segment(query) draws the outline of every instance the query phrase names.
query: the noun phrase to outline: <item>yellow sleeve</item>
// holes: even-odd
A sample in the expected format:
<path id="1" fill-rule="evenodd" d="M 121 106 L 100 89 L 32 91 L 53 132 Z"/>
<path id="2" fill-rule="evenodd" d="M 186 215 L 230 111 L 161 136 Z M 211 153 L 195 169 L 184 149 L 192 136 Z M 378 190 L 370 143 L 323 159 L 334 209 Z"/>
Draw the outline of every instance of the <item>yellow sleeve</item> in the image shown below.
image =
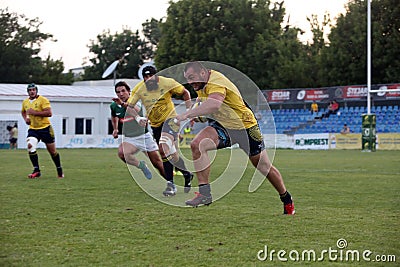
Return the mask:
<path id="1" fill-rule="evenodd" d="M 171 94 L 182 95 L 184 93 L 185 87 L 183 85 L 172 79 L 171 78 L 170 88 L 173 88 L 170 90 Z"/>

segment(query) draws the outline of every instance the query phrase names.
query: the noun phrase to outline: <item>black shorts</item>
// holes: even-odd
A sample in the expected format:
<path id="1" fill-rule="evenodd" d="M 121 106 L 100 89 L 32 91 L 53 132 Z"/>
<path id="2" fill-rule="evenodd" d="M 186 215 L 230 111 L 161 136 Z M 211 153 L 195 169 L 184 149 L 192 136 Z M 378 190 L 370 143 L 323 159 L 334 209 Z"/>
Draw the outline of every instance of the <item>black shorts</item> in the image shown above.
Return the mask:
<path id="1" fill-rule="evenodd" d="M 42 129 L 30 129 L 29 128 L 27 137 L 34 137 L 38 139 L 38 141 L 41 141 L 47 144 L 54 143 L 55 141 L 54 131 L 51 125 L 47 127 Z"/>
<path id="2" fill-rule="evenodd" d="M 180 126 L 174 123 L 173 118 L 169 118 L 171 119 L 167 119 L 161 126 L 157 127 L 150 127 L 152 128 L 153 136 L 157 143 L 158 145 L 161 135 L 161 133 L 164 132 L 168 133 L 174 136 L 174 140 L 176 140 L 178 135 L 179 129 L 180 131 Z"/>
<path id="3" fill-rule="evenodd" d="M 238 144 L 239 146 L 247 155 L 252 156 L 260 154 L 265 148 L 264 140 L 258 125 L 256 125 L 247 129 L 239 130 L 226 129 L 222 125 L 215 121 L 210 121 L 209 126 L 213 127 L 217 132 L 219 140 L 219 145 L 218 143 L 217 149 L 225 148 L 230 147 L 235 144 Z"/>
<path id="4" fill-rule="evenodd" d="M 10 138 L 9 140 L 11 144 L 16 144 L 17 142 L 17 138 Z"/>

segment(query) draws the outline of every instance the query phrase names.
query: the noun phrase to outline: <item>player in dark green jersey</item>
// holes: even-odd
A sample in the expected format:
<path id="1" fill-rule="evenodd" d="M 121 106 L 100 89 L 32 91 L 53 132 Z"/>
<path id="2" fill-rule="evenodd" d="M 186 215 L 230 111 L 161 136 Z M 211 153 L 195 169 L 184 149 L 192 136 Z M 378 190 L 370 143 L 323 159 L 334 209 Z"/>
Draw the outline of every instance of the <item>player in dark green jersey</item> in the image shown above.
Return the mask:
<path id="1" fill-rule="evenodd" d="M 141 151 L 148 156 L 152 164 L 164 178 L 164 173 L 163 164 L 160 157 L 158 145 L 154 140 L 152 136 L 148 131 L 147 127 L 140 126 L 135 118 L 126 114 L 127 103 L 126 102 L 130 96 L 130 87 L 126 82 L 120 81 L 115 86 L 115 92 L 118 98 L 113 98 L 113 102 L 110 106 L 111 112 L 113 131 L 113 137 L 117 139 L 119 133 L 123 134 L 123 138 L 118 150 L 118 155 L 120 159 L 128 164 L 133 165 L 141 169 L 147 179 L 151 179 L 152 175 L 151 172 L 146 165 L 145 161 L 140 161 L 134 156 L 137 152 Z M 139 101 L 135 107 L 136 111 L 143 116 L 143 111 Z"/>

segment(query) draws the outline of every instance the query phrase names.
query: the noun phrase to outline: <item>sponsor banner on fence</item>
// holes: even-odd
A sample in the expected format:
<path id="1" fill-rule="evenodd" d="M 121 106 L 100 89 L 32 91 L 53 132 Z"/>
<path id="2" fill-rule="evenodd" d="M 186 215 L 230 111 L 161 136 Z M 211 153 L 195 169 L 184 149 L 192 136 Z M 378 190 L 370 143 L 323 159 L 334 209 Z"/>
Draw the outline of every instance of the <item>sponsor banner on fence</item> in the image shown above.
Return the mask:
<path id="1" fill-rule="evenodd" d="M 195 135 L 196 134 L 184 134 L 179 137 L 179 147 L 182 148 L 190 148 L 190 144 L 193 139 L 194 139 Z"/>
<path id="2" fill-rule="evenodd" d="M 376 94 L 376 98 L 382 98 L 387 100 L 396 99 L 400 99 L 400 91 L 394 91 L 396 92 L 390 91 L 396 89 L 400 89 L 400 84 L 391 84 L 389 85 L 383 85 L 379 86 L 378 90 L 380 90 L 383 92 L 379 92 Z"/>
<path id="3" fill-rule="evenodd" d="M 345 134 L 335 133 L 330 135 L 330 148 L 333 149 L 361 149 L 361 134 L 355 134 L 349 133 L 351 134 Z"/>
<path id="4" fill-rule="evenodd" d="M 277 103 L 290 101 L 291 97 L 291 91 L 289 90 L 271 90 L 267 91 L 264 91 L 264 93 L 268 102 L 273 103 Z"/>
<path id="5" fill-rule="evenodd" d="M 294 149 L 313 149 L 320 150 L 329 149 L 329 136 L 328 132 L 323 134 L 306 134 L 294 135 Z"/>
<path id="6" fill-rule="evenodd" d="M 398 133 L 379 133 L 381 134 L 377 134 L 377 141 L 376 148 L 380 150 L 400 150 L 400 134 Z"/>
<path id="7" fill-rule="evenodd" d="M 293 149 L 294 137 L 293 135 L 279 134 L 263 134 L 264 142 L 267 149 L 283 148 L 287 149 L 285 148 Z"/>
<path id="8" fill-rule="evenodd" d="M 296 89 L 286 89 L 264 90 L 263 93 L 269 103 L 273 104 L 276 103 L 285 104 L 296 103 L 294 104 L 313 102 L 311 101 L 324 102 L 328 102 L 333 100 L 350 101 L 362 101 L 366 100 L 368 93 L 368 89 L 367 85 L 352 85 L 348 86 L 339 86 L 318 88 Z M 373 93 L 371 95 L 372 100 L 387 100 L 400 99 L 400 92 L 394 92 L 393 89 L 400 89 L 400 83 L 396 83 L 394 84 L 382 84 L 372 85 L 370 89 L 376 90 L 380 90 L 383 92 Z"/>
<path id="9" fill-rule="evenodd" d="M 62 145 L 59 147 L 68 148 L 117 148 L 121 142 L 122 138 L 121 135 L 118 139 L 114 139 L 111 135 L 75 135 L 63 135 L 62 138 Z"/>
<path id="10" fill-rule="evenodd" d="M 319 102 L 327 100 L 329 100 L 330 97 L 328 89 L 324 89 L 322 88 L 320 89 L 310 89 L 302 90 L 298 91 L 297 96 L 297 100 L 301 101 L 310 102 L 315 101 Z"/>

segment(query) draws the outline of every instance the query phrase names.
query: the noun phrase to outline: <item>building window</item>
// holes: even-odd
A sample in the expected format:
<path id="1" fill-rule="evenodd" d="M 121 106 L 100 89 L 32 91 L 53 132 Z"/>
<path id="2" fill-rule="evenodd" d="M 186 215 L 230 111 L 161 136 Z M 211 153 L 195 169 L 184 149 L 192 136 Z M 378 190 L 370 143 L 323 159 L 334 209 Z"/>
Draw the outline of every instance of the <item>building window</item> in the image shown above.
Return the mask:
<path id="1" fill-rule="evenodd" d="M 62 134 L 65 135 L 67 134 L 67 118 L 63 118 L 62 123 Z"/>
<path id="2" fill-rule="evenodd" d="M 75 121 L 75 134 L 85 134 L 89 135 L 92 134 L 92 119 L 84 118 L 76 118 Z"/>

